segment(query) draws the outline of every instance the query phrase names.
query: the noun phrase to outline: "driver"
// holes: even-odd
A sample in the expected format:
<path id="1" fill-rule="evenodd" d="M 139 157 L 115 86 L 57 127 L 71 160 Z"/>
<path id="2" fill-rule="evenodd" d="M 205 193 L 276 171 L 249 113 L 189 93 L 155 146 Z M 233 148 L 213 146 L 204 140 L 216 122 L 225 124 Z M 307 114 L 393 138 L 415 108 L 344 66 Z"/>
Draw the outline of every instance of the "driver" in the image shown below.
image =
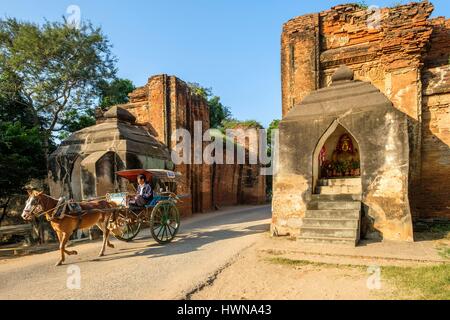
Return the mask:
<path id="1" fill-rule="evenodd" d="M 140 207 L 144 207 L 145 205 L 149 203 L 153 196 L 153 192 L 151 187 L 149 183 L 147 183 L 145 175 L 142 174 L 137 177 L 138 187 L 136 196 L 130 202 L 130 204 Z"/>

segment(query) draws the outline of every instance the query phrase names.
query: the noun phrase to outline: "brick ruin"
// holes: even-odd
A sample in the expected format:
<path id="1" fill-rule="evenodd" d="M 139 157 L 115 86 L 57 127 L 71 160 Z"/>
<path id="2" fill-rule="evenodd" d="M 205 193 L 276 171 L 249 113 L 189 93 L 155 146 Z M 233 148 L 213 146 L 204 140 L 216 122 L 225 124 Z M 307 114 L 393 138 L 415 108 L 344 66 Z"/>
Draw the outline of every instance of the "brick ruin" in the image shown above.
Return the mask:
<path id="1" fill-rule="evenodd" d="M 298 102 L 310 92 L 329 84 L 331 76 L 340 65 L 345 64 L 355 71 L 355 79 L 371 82 L 392 101 L 395 107 L 407 114 L 410 118 L 410 139 L 412 164 L 411 178 L 413 210 L 416 217 L 450 216 L 450 198 L 447 193 L 450 188 L 450 153 L 449 149 L 450 137 L 450 21 L 442 17 L 429 19 L 434 7 L 427 1 L 397 7 L 381 9 L 380 28 L 369 29 L 367 26 L 371 13 L 354 5 L 342 5 L 320 13 L 299 17 L 287 22 L 283 29 L 282 46 L 283 116 Z"/>
<path id="2" fill-rule="evenodd" d="M 346 65 L 353 71 L 355 80 L 369 82 L 388 98 L 395 108 L 407 116 L 409 144 L 409 172 L 408 176 L 410 209 L 413 219 L 440 218 L 450 218 L 450 107 L 450 21 L 442 17 L 430 19 L 434 7 L 429 1 L 423 1 L 379 10 L 366 9 L 354 4 L 336 6 L 323 12 L 296 17 L 284 24 L 281 42 L 282 96 L 282 110 L 284 119 L 292 109 L 300 106 L 304 98 L 319 89 L 329 87 L 332 83 L 332 76 L 340 66 Z M 275 198 L 274 207 L 273 225 L 292 233 L 296 227 L 289 228 L 284 221 L 283 228 L 279 222 L 289 219 L 277 205 Z M 300 208 L 297 213 L 291 213 L 290 216 L 305 215 Z M 283 181 L 278 180 L 279 193 L 283 187 Z"/>
<path id="3" fill-rule="evenodd" d="M 204 99 L 192 93 L 190 87 L 183 81 L 174 76 L 162 75 L 157 75 L 150 78 L 145 86 L 138 88 L 129 95 L 130 103 L 121 106 L 136 116 L 137 122 L 147 127 L 150 133 L 172 150 L 178 142 L 172 140 L 174 131 L 179 128 L 183 128 L 194 134 L 194 121 L 202 121 L 202 134 L 210 128 L 209 119 L 209 111 L 207 103 Z M 189 201 L 185 201 L 184 212 L 205 212 L 218 207 L 240 204 L 260 204 L 266 202 L 265 177 L 259 174 L 260 165 L 242 164 L 184 164 L 176 166 L 175 170 L 181 173 L 185 178 L 185 183 L 179 187 L 178 193 L 192 195 Z M 206 147 L 206 141 L 202 147 Z M 246 152 L 250 151 L 246 147 Z"/>
<path id="4" fill-rule="evenodd" d="M 158 75 L 150 78 L 145 86 L 139 87 L 129 94 L 129 103 L 112 107 L 106 112 L 98 112 L 96 125 L 74 133 L 60 145 L 50 158 L 49 182 L 51 194 L 56 197 L 67 196 L 79 200 L 104 196 L 108 192 L 123 190 L 126 186 L 115 177 L 114 172 L 118 170 L 143 168 L 173 170 L 181 173 L 183 177 L 182 183 L 177 186 L 177 193 L 185 196 L 180 204 L 180 213 L 185 216 L 198 212 L 207 212 L 223 206 L 242 204 L 260 204 L 266 201 L 265 177 L 259 174 L 260 165 L 240 164 L 191 164 L 172 165 L 170 153 L 177 143 L 172 136 L 176 129 L 182 128 L 188 130 L 193 137 L 195 131 L 194 122 L 199 120 L 202 124 L 201 135 L 210 128 L 209 119 L 209 108 L 205 99 L 193 93 L 187 84 L 174 76 Z M 208 144 L 204 141 L 203 148 Z M 247 147 L 244 152 L 249 152 Z"/>

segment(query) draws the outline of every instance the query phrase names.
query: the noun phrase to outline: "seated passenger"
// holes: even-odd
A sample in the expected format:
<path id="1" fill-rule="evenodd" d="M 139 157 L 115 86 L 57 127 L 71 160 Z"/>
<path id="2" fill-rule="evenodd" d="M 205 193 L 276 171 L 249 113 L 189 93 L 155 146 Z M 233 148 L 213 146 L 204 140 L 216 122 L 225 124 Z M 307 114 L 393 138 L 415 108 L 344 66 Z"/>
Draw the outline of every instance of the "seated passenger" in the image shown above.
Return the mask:
<path id="1" fill-rule="evenodd" d="M 130 204 L 139 207 L 143 207 L 147 204 L 149 203 L 153 196 L 153 192 L 151 186 L 147 183 L 145 175 L 139 175 L 137 178 L 138 185 L 137 192 L 136 196 L 130 202 Z"/>

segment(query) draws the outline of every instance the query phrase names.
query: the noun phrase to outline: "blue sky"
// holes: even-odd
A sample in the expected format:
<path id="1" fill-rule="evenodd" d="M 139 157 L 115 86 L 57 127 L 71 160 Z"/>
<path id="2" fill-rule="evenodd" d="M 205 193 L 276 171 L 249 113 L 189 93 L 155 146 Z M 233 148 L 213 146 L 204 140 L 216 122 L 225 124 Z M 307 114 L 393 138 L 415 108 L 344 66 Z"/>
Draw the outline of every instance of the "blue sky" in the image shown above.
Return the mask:
<path id="1" fill-rule="evenodd" d="M 144 0 L 112 1 L 100 0 L 94 1 L 58 0 L 22 1 L 0 0 L 0 13 L 2 17 L 12 17 L 40 23 L 45 20 L 61 20 L 68 6 L 74 4 L 80 7 L 82 20 L 90 20 L 95 26 L 100 26 L 113 44 L 113 52 L 118 58 L 119 77 L 130 78 L 137 86 L 145 84 L 149 76 L 161 73 L 175 75 L 186 81 L 197 82 L 204 86 L 213 88 L 214 93 L 222 97 L 223 103 L 230 107 L 234 116 L 241 120 L 255 119 L 267 126 L 273 118 L 281 118 L 280 47 L 280 37 L 282 24 L 295 16 L 324 10 L 334 5 L 352 1 L 317 0 L 313 1 L 289 0 Z M 434 0 L 435 9 L 434 16 L 450 16 L 450 7 L 447 0 Z M 369 5 L 389 6 L 402 1 L 382 0 L 365 2 Z"/>

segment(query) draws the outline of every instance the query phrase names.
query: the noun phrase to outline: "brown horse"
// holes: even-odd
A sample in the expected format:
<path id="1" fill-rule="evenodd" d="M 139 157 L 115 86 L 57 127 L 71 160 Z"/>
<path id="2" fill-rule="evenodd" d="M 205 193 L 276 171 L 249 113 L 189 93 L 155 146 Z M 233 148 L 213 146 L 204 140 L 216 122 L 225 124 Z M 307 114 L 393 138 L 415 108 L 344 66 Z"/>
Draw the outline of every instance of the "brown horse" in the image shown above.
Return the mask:
<path id="1" fill-rule="evenodd" d="M 56 212 L 58 204 L 58 200 L 35 190 L 28 190 L 29 197 L 22 214 L 22 218 L 29 221 L 33 216 L 44 214 L 57 234 L 60 244 L 59 248 L 61 256 L 56 266 L 62 265 L 65 260 L 65 254 L 72 255 L 78 255 L 77 251 L 69 251 L 65 249 L 67 243 L 71 235 L 78 229 L 85 229 L 97 225 L 103 232 L 103 244 L 99 256 L 103 256 L 105 251 L 106 247 L 115 248 L 109 241 L 110 230 L 109 225 L 114 215 L 113 209 L 115 205 L 106 201 L 101 201 L 83 202 L 79 204 L 82 210 L 81 215 L 66 214 L 60 217 L 56 218 L 54 216 Z"/>

